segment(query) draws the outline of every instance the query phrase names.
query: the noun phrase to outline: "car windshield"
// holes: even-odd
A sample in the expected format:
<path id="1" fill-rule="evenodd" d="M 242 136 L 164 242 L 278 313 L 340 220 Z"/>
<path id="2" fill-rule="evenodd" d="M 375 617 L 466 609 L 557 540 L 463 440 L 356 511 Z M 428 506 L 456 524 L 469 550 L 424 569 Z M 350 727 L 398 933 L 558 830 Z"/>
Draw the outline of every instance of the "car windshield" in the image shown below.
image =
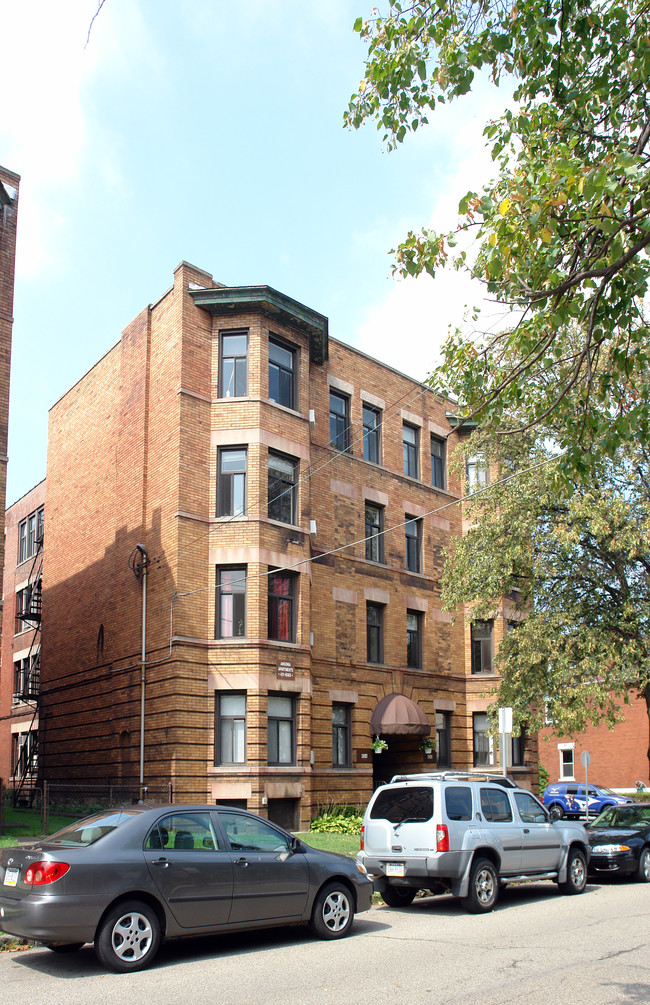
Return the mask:
<path id="1" fill-rule="evenodd" d="M 641 829 L 650 827 L 650 805 L 637 806 L 631 805 L 615 806 L 606 807 L 595 819 L 590 826 L 590 829 L 610 827 L 631 828 Z"/>
<path id="2" fill-rule="evenodd" d="M 92 816 L 76 822 L 56 832 L 47 838 L 47 843 L 70 847 L 87 846 L 93 844 L 131 817 L 133 813 L 127 810 L 120 810 Z"/>

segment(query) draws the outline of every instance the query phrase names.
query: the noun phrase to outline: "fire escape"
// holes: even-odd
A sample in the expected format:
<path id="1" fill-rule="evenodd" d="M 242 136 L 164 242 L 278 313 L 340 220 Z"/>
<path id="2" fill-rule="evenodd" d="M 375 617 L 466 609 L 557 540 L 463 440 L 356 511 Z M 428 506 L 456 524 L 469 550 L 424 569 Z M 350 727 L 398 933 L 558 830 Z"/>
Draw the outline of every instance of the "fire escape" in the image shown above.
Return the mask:
<path id="1" fill-rule="evenodd" d="M 26 626 L 34 629 L 27 657 L 15 666 L 14 694 L 13 698 L 14 704 L 23 703 L 33 710 L 28 732 L 21 737 L 19 750 L 14 769 L 14 784 L 13 799 L 14 805 L 31 803 L 34 797 L 38 763 L 38 729 L 40 676 L 43 546 L 43 524 L 37 530 L 36 550 L 30 571 L 27 586 L 16 595 L 16 619 Z"/>

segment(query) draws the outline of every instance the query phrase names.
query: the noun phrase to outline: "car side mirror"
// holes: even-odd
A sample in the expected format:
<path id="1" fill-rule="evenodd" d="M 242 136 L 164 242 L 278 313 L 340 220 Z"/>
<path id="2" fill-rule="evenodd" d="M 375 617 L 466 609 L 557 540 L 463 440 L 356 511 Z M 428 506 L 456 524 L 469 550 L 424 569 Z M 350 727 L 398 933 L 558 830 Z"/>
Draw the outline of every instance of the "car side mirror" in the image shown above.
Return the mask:
<path id="1" fill-rule="evenodd" d="M 561 819 L 561 811 L 557 806 L 553 806 L 548 812 L 549 818 L 552 823 L 560 819 Z"/>
<path id="2" fill-rule="evenodd" d="M 294 836 L 290 838 L 289 846 L 291 853 L 296 853 L 302 851 L 302 845 L 301 840 Z"/>

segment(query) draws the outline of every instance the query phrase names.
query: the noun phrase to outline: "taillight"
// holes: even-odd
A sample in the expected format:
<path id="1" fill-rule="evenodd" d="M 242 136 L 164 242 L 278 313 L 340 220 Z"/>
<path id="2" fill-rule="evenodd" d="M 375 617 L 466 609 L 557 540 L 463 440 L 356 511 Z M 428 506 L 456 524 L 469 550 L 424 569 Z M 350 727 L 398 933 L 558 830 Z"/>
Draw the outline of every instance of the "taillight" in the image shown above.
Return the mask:
<path id="1" fill-rule="evenodd" d="M 439 852 L 444 852 L 449 851 L 449 837 L 447 825 L 438 824 L 436 828 L 436 850 Z"/>
<path id="2" fill-rule="evenodd" d="M 360 850 L 364 851 L 364 833 L 365 827 L 362 825 L 360 836 Z"/>
<path id="3" fill-rule="evenodd" d="M 59 879 L 66 874 L 70 867 L 69 864 L 62 862 L 44 861 L 40 861 L 30 865 L 25 874 L 25 882 L 32 885 L 38 886 L 51 884 Z"/>

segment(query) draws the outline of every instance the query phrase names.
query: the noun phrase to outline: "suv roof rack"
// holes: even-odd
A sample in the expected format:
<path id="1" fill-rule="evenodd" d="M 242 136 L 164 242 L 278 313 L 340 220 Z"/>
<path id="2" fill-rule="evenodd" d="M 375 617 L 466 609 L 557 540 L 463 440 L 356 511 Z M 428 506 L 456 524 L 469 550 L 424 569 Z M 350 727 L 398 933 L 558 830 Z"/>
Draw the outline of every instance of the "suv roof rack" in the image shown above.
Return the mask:
<path id="1" fill-rule="evenodd" d="M 518 787 L 514 781 L 507 776 L 483 772 L 440 771 L 415 774 L 394 775 L 390 783 L 429 780 L 446 780 L 491 782 L 506 788 L 514 788 Z"/>

